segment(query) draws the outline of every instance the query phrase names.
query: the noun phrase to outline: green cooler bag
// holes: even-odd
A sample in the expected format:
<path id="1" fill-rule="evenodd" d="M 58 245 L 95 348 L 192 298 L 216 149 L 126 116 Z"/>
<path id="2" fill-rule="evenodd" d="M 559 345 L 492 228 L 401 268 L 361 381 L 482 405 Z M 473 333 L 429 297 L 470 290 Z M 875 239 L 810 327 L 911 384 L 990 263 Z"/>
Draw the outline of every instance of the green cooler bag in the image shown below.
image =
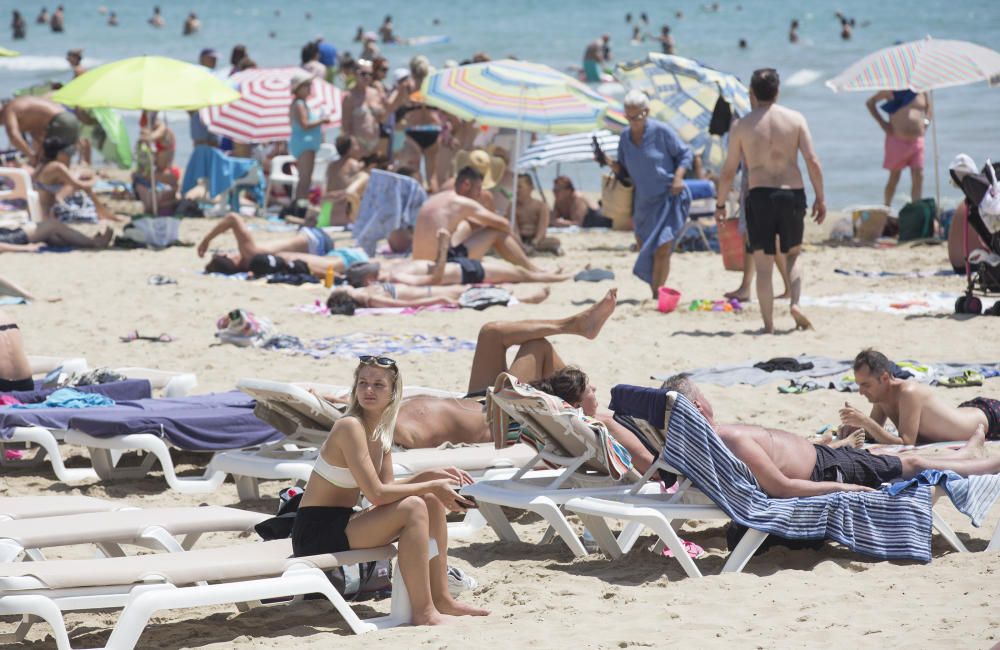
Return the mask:
<path id="1" fill-rule="evenodd" d="M 900 242 L 911 240 L 929 238 L 933 236 L 936 207 L 934 198 L 926 198 L 914 203 L 907 203 L 899 213 L 898 221 Z"/>

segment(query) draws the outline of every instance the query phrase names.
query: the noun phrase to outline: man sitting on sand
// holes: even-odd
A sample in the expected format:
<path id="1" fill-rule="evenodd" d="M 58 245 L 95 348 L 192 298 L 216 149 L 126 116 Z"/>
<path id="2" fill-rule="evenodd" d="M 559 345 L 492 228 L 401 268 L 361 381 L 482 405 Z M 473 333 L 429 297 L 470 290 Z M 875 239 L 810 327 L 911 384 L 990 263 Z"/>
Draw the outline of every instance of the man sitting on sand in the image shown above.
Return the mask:
<path id="1" fill-rule="evenodd" d="M 332 240 L 322 229 L 314 227 L 303 227 L 294 236 L 266 243 L 257 243 L 240 215 L 230 212 L 209 231 L 198 245 L 197 251 L 198 257 L 204 257 L 211 242 L 222 233 L 232 231 L 238 246 L 238 253 L 215 254 L 206 267 L 206 272 L 230 275 L 251 270 L 252 261 L 259 256 L 280 256 L 284 262 L 291 263 L 298 260 L 306 264 L 313 275 L 323 278 L 332 266 L 334 273 L 342 273 L 351 264 L 368 261 L 367 255 L 359 249 L 335 249 Z"/>
<path id="2" fill-rule="evenodd" d="M 840 411 L 840 417 L 846 431 L 861 429 L 878 443 L 913 445 L 926 443 L 971 440 L 981 427 L 989 440 L 1000 439 L 1000 401 L 983 397 L 964 402 L 957 407 L 950 406 L 934 394 L 933 389 L 919 382 L 894 378 L 892 371 L 892 364 L 884 354 L 868 348 L 858 354 L 854 361 L 853 368 L 860 393 L 873 404 L 871 415 L 865 416 L 862 412 L 846 403 Z M 891 419 L 899 433 L 895 436 L 883 429 L 886 419 Z"/>
<path id="3" fill-rule="evenodd" d="M 553 214 L 554 220 L 551 225 L 562 227 L 575 225 L 583 228 L 612 227 L 612 220 L 601 213 L 595 204 L 584 195 L 576 190 L 571 179 L 566 176 L 557 176 L 553 182 L 553 193 L 554 197 Z"/>
<path id="4" fill-rule="evenodd" d="M 483 175 L 471 167 L 465 167 L 458 172 L 454 190 L 445 190 L 431 196 L 422 206 L 417 216 L 413 233 L 412 256 L 415 260 L 435 260 L 438 251 L 437 232 L 443 228 L 450 233 L 453 256 L 480 260 L 490 249 L 495 249 L 498 255 L 515 265 L 537 271 L 511 232 L 509 220 L 484 208 L 475 199 L 481 192 Z"/>
<path id="5" fill-rule="evenodd" d="M 716 425 L 713 408 L 697 386 L 686 375 L 677 375 L 664 382 L 663 388 L 682 394 L 698 409 L 730 451 L 748 466 L 763 491 L 773 498 L 786 498 L 812 496 L 841 491 L 874 491 L 883 483 L 910 478 L 927 469 L 953 471 L 962 476 L 1000 473 L 1000 456 L 986 457 L 984 447 L 985 433 L 982 424 L 963 449 L 953 453 L 924 456 L 913 454 L 897 455 L 890 453 L 876 454 L 846 446 L 835 449 L 824 445 L 814 445 L 804 438 L 789 432 L 750 425 Z"/>
<path id="6" fill-rule="evenodd" d="M 531 255 L 537 252 L 550 252 L 558 255 L 562 254 L 561 244 L 558 238 L 547 236 L 550 217 L 548 206 L 542 201 L 535 198 L 532 194 L 534 190 L 534 184 L 529 174 L 519 174 L 517 179 L 518 185 L 518 192 L 515 212 L 519 238 L 526 252 Z"/>
<path id="7" fill-rule="evenodd" d="M 331 225 L 344 225 L 356 219 L 363 189 L 367 182 L 368 175 L 365 171 L 365 163 L 360 159 L 362 151 L 355 137 L 342 135 L 337 138 L 335 143 L 338 159 L 330 163 L 327 168 L 324 198 L 333 202 L 330 220 Z"/>

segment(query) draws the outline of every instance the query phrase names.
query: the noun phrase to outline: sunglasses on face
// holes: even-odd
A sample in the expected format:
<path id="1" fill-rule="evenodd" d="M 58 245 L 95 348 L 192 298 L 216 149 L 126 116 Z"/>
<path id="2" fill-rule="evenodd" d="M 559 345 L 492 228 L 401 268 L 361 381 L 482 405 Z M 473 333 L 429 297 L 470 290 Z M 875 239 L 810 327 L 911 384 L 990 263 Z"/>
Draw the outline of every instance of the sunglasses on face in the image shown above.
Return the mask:
<path id="1" fill-rule="evenodd" d="M 358 72 L 359 76 L 364 77 L 372 77 L 374 73 L 370 72 Z"/>
<path id="2" fill-rule="evenodd" d="M 359 358 L 360 362 L 365 365 L 373 365 L 384 368 L 391 368 L 395 369 L 397 368 L 395 359 L 383 356 L 367 355 L 361 355 Z"/>

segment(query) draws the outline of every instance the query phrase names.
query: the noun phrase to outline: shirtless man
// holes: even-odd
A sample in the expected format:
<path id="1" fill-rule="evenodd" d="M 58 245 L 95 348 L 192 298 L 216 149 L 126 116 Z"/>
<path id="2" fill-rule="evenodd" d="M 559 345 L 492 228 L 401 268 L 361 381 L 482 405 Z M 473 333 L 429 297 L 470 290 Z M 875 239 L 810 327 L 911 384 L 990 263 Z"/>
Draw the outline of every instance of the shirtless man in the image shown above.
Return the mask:
<path id="1" fill-rule="evenodd" d="M 72 49 L 67 52 L 66 59 L 70 66 L 74 78 L 78 77 L 86 72 L 86 68 L 82 66 L 83 49 Z"/>
<path id="2" fill-rule="evenodd" d="M 773 498 L 786 498 L 812 496 L 841 491 L 873 491 L 885 482 L 910 478 L 927 469 L 950 470 L 964 476 L 1000 473 L 1000 456 L 986 457 L 982 427 L 961 450 L 953 453 L 924 456 L 913 454 L 896 455 L 890 453 L 876 454 L 846 446 L 835 449 L 822 445 L 814 445 L 804 438 L 789 432 L 750 425 L 716 425 L 712 406 L 694 383 L 685 375 L 677 375 L 664 383 L 664 388 L 681 393 L 698 409 L 730 451 L 748 466 L 762 489 Z"/>
<path id="3" fill-rule="evenodd" d="M 871 415 L 865 416 L 862 412 L 846 403 L 840 411 L 843 431 L 861 428 L 878 443 L 911 445 L 923 443 L 970 440 L 981 427 L 989 439 L 1000 439 L 1000 401 L 981 397 L 963 403 L 957 407 L 951 407 L 938 397 L 930 387 L 917 382 L 893 378 L 890 362 L 882 353 L 869 349 L 858 354 L 853 365 L 855 376 L 861 394 L 873 404 Z M 894 423 L 899 434 L 894 436 L 883 428 L 887 418 Z"/>
<path id="4" fill-rule="evenodd" d="M 548 206 L 543 202 L 533 197 L 534 184 L 529 174 L 519 174 L 518 179 L 518 191 L 515 215 L 518 231 L 518 236 L 526 252 L 530 255 L 536 252 L 551 252 L 561 256 L 562 252 L 559 238 L 546 236 L 550 218 Z"/>
<path id="5" fill-rule="evenodd" d="M 362 151 L 356 139 L 352 136 L 342 135 L 335 140 L 335 145 L 339 158 L 328 165 L 326 175 L 326 182 L 324 198 L 333 202 L 330 221 L 331 225 L 345 225 L 356 219 L 364 186 L 367 182 L 368 175 L 365 171 L 365 165 L 360 159 Z"/>
<path id="6" fill-rule="evenodd" d="M 41 160 L 43 142 L 48 137 L 57 137 L 64 142 L 76 143 L 79 137 L 79 122 L 74 114 L 58 104 L 42 97 L 26 95 L 15 98 L 4 104 L 0 114 L 11 145 L 23 153 L 34 166 Z M 25 137 L 26 133 L 31 139 L 30 146 Z"/>
<path id="7" fill-rule="evenodd" d="M 484 208 L 476 200 L 481 191 L 483 176 L 473 168 L 467 167 L 459 171 L 454 190 L 446 190 L 430 196 L 421 208 L 417 216 L 413 233 L 412 256 L 414 260 L 433 260 L 437 258 L 438 242 L 438 231 L 444 227 L 450 234 L 454 256 L 480 260 L 491 249 L 495 249 L 500 256 L 513 264 L 535 271 L 539 270 L 527 257 L 523 249 L 512 234 L 509 221 L 503 217 Z"/>
<path id="8" fill-rule="evenodd" d="M 801 250 L 806 203 L 803 179 L 798 166 L 798 156 L 801 151 L 815 194 L 812 215 L 817 224 L 823 222 L 826 212 L 822 172 L 805 118 L 799 113 L 778 105 L 779 74 L 773 69 L 757 69 L 751 77 L 751 112 L 736 123 L 731 132 L 728 155 L 721 174 L 717 196 L 728 197 L 741 158 L 745 158 L 749 176 L 749 194 L 746 202 L 748 238 L 757 274 L 756 285 L 765 333 L 774 333 L 772 272 L 777 251 L 776 236 L 780 241 L 780 251 L 785 254 L 790 285 L 790 311 L 797 329 L 810 329 L 812 325 L 798 306 L 802 290 L 801 265 L 796 265 Z M 727 213 L 725 203 L 716 205 L 715 217 L 720 226 Z"/>
<path id="9" fill-rule="evenodd" d="M 257 243 L 240 215 L 228 212 L 204 237 L 197 247 L 198 256 L 204 258 L 213 239 L 225 232 L 231 231 L 236 239 L 238 253 L 214 254 L 206 268 L 206 272 L 231 275 L 239 272 L 254 271 L 255 275 L 268 274 L 258 272 L 259 269 L 269 269 L 275 272 L 296 261 L 304 262 L 314 276 L 323 278 L 331 266 L 335 273 L 342 273 L 351 263 L 368 261 L 367 255 L 357 249 L 335 249 L 332 241 L 322 229 L 314 227 L 303 227 L 293 236 L 265 243 Z M 279 258 L 270 260 L 256 259 L 261 256 Z"/>
<path id="10" fill-rule="evenodd" d="M 553 213 L 554 219 L 550 225 L 561 227 L 576 225 L 584 228 L 599 227 L 612 227 L 612 219 L 601 214 L 597 206 L 588 198 L 576 190 L 572 180 L 566 176 L 557 176 L 553 182 L 553 190 L 554 200 Z"/>
<path id="11" fill-rule="evenodd" d="M 930 102 L 927 93 L 915 94 L 909 91 L 885 91 L 877 92 L 866 101 L 867 108 L 885 134 L 883 167 L 890 172 L 884 192 L 884 205 L 890 206 L 903 169 L 909 167 L 911 176 L 911 202 L 918 202 L 922 195 L 924 159 L 924 135 L 932 113 Z M 882 107 L 888 114 L 888 120 L 882 117 L 877 105 L 881 102 L 885 102 Z"/>

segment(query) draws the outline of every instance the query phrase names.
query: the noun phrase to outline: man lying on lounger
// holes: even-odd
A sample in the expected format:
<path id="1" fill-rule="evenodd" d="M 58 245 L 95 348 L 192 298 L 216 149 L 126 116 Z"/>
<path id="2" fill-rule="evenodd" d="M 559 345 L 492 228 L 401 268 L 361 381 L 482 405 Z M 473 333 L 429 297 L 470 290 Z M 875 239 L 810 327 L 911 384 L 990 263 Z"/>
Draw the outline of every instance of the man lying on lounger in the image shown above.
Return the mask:
<path id="1" fill-rule="evenodd" d="M 981 425 L 965 446 L 954 453 L 925 456 L 910 453 L 901 456 L 890 453 L 876 454 L 846 446 L 835 449 L 824 445 L 814 445 L 804 438 L 789 432 L 752 425 L 717 425 L 711 404 L 697 386 L 688 376 L 682 374 L 669 378 L 661 387 L 682 394 L 698 409 L 732 453 L 747 465 L 763 490 L 771 497 L 780 498 L 812 496 L 841 491 L 872 491 L 885 482 L 912 477 L 926 469 L 951 470 L 962 476 L 1000 473 L 1000 456 L 987 457 L 985 453 L 985 428 Z"/>
<path id="2" fill-rule="evenodd" d="M 341 273 L 353 263 L 369 261 L 367 255 L 359 249 L 335 249 L 332 240 L 322 229 L 315 227 L 303 227 L 293 236 L 263 243 L 256 241 L 240 215 L 231 212 L 221 219 L 205 236 L 197 247 L 198 257 L 204 257 L 212 241 L 224 232 L 231 231 L 235 237 L 238 249 L 238 253 L 214 254 L 206 267 L 206 272 L 230 275 L 251 270 L 252 263 L 258 257 L 259 268 L 278 270 L 297 261 L 303 262 L 312 274 L 321 278 L 325 276 L 328 268 L 332 267 L 335 273 Z M 269 256 L 280 259 L 265 260 L 259 256 Z"/>
<path id="3" fill-rule="evenodd" d="M 964 402 L 957 407 L 952 407 L 936 396 L 932 388 L 919 382 L 894 378 L 891 362 L 881 353 L 869 348 L 858 354 L 853 363 L 854 374 L 861 394 L 873 404 L 871 415 L 865 416 L 862 412 L 846 403 L 840 411 L 842 433 L 862 428 L 870 438 L 880 443 L 912 445 L 935 442 L 971 440 L 981 426 L 989 440 L 1000 439 L 1000 401 L 983 397 Z M 883 428 L 887 418 L 894 423 L 899 433 L 894 435 Z"/>

